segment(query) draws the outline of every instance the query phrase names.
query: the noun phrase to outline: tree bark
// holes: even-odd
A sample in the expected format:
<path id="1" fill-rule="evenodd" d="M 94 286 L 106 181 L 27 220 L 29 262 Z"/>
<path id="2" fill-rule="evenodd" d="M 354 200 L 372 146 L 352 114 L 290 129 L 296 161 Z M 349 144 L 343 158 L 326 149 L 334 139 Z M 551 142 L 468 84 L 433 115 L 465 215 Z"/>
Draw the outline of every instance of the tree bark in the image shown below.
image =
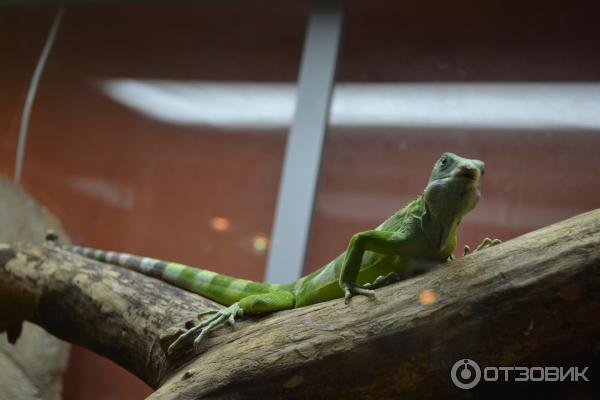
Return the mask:
<path id="1" fill-rule="evenodd" d="M 244 398 L 386 398 L 458 396 L 459 390 L 450 382 L 450 369 L 456 361 L 469 357 L 484 366 L 554 365 L 561 362 L 595 360 L 600 346 L 600 210 L 595 210 L 446 264 L 430 273 L 377 290 L 376 298 L 354 297 L 348 306 L 338 300 L 243 321 L 233 329 L 225 326 L 206 338 L 201 355 L 178 354 L 170 360 L 162 350 L 172 337 L 173 329 L 193 320 L 195 314 L 213 305 L 210 301 L 124 269 L 82 259 L 52 246 L 0 245 L 0 303 L 21 304 L 21 308 L 11 307 L 12 313 L 31 320 L 59 337 L 82 345 L 119 363 L 157 389 L 150 399 Z"/>
<path id="2" fill-rule="evenodd" d="M 167 359 L 162 347 L 172 339 L 176 329 L 195 324 L 195 317 L 199 312 L 223 307 L 209 300 L 124 268 L 97 262 L 66 251 L 48 241 L 42 246 L 27 244 L 0 244 L 0 321 L 11 321 L 8 326 L 15 326 L 15 321 L 29 320 L 62 339 L 87 348 L 119 364 L 156 389 L 170 368 L 174 368 L 191 354 L 178 354 L 176 359 Z"/>

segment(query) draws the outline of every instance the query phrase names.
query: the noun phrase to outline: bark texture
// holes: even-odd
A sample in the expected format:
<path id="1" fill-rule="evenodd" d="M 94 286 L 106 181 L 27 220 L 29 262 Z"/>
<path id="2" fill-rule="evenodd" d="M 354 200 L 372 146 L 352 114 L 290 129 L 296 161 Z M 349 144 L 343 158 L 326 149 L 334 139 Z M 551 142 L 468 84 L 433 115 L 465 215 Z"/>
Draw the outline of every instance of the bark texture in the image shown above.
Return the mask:
<path id="1" fill-rule="evenodd" d="M 167 359 L 162 348 L 164 341 L 168 342 L 176 329 L 195 323 L 195 315 L 204 310 L 221 306 L 208 300 L 124 268 L 96 262 L 65 251 L 51 242 L 46 242 L 44 246 L 25 244 L 0 244 L 0 304 L 7 304 L 8 311 L 0 315 L 8 315 L 11 320 L 24 319 L 34 322 L 59 338 L 87 348 L 116 362 L 148 383 L 151 387 L 157 387 L 169 368 L 176 364 Z M 177 360 L 183 360 L 186 354 L 179 354 Z"/>
<path id="2" fill-rule="evenodd" d="M 471 358 L 483 366 L 522 365 L 554 365 L 566 360 L 581 360 L 597 355 L 600 346 L 600 210 L 595 210 L 452 262 L 428 274 L 380 289 L 375 299 L 356 297 L 346 306 L 342 299 L 244 321 L 234 328 L 224 327 L 206 338 L 204 352 L 182 364 L 187 354 L 169 360 L 160 345 L 169 341 L 168 333 L 176 326 L 182 326 L 210 303 L 196 296 L 126 270 L 85 260 L 50 246 L 5 245 L 0 248 L 0 291 L 13 288 L 11 295 L 31 298 L 33 321 L 59 337 L 81 344 L 118 362 L 157 389 L 150 399 L 351 398 L 397 398 L 455 396 L 460 392 L 450 382 L 450 368 L 458 359 Z"/>

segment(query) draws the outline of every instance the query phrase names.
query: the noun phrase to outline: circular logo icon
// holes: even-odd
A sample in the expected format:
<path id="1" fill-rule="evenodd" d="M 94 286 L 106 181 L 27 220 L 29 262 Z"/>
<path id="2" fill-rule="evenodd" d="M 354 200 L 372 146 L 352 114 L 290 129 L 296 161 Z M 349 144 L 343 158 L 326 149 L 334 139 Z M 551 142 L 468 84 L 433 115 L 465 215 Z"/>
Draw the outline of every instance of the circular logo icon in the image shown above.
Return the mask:
<path id="1" fill-rule="evenodd" d="M 471 389 L 475 387 L 479 382 L 481 378 L 481 370 L 478 364 L 474 361 L 470 359 L 461 359 L 455 363 L 452 367 L 451 372 L 451 377 L 452 381 L 458 388 L 463 389 Z"/>

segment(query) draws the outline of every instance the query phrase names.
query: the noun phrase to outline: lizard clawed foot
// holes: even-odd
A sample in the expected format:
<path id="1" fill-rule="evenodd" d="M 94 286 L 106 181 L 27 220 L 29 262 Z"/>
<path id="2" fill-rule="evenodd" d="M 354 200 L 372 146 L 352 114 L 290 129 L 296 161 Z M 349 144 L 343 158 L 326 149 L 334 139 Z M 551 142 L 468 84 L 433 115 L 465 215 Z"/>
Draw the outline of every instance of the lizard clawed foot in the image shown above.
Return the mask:
<path id="1" fill-rule="evenodd" d="M 210 314 L 214 314 L 196 326 L 182 333 L 169 347 L 167 351 L 169 355 L 173 354 L 176 349 L 181 346 L 191 337 L 195 337 L 193 343 L 193 348 L 195 353 L 199 352 L 201 343 L 206 334 L 222 323 L 227 323 L 232 326 L 235 324 L 235 317 L 242 316 L 242 311 L 238 302 L 237 302 L 226 308 L 219 310 L 213 310 L 200 314 L 199 317 Z"/>
<path id="2" fill-rule="evenodd" d="M 463 253 L 463 257 L 473 252 L 482 250 L 486 248 L 494 246 L 499 244 L 503 242 L 499 239 L 494 239 L 486 238 L 474 249 L 476 250 L 471 251 L 468 245 L 465 245 Z"/>
<path id="3" fill-rule="evenodd" d="M 349 283 L 343 283 L 342 288 L 345 294 L 344 296 L 345 304 L 349 303 L 352 296 L 355 295 L 364 295 L 370 297 L 374 297 L 376 293 L 372 290 L 367 289 L 358 285 Z"/>
<path id="4" fill-rule="evenodd" d="M 372 283 L 368 283 L 364 285 L 364 289 L 376 289 L 390 284 L 401 280 L 399 275 L 395 272 L 391 272 L 385 275 L 378 276 Z"/>

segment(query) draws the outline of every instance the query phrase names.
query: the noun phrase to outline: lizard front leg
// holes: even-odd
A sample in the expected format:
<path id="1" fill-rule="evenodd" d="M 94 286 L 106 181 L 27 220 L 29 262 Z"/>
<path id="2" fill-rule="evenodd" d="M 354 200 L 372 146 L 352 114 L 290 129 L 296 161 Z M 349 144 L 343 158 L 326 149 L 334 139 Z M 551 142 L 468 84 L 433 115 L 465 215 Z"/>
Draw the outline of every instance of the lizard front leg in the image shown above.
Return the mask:
<path id="1" fill-rule="evenodd" d="M 359 294 L 370 296 L 374 296 L 374 291 L 369 288 L 381 286 L 382 281 L 378 278 L 370 287 L 357 285 L 356 282 L 360 269 L 362 263 L 362 259 L 365 251 L 371 251 L 388 255 L 396 255 L 401 253 L 405 250 L 405 246 L 407 242 L 406 237 L 395 232 L 373 230 L 358 233 L 353 236 L 348 247 L 341 271 L 339 282 L 340 286 L 344 292 L 345 303 L 348 303 L 353 295 Z M 385 281 L 391 277 L 382 277 Z"/>

